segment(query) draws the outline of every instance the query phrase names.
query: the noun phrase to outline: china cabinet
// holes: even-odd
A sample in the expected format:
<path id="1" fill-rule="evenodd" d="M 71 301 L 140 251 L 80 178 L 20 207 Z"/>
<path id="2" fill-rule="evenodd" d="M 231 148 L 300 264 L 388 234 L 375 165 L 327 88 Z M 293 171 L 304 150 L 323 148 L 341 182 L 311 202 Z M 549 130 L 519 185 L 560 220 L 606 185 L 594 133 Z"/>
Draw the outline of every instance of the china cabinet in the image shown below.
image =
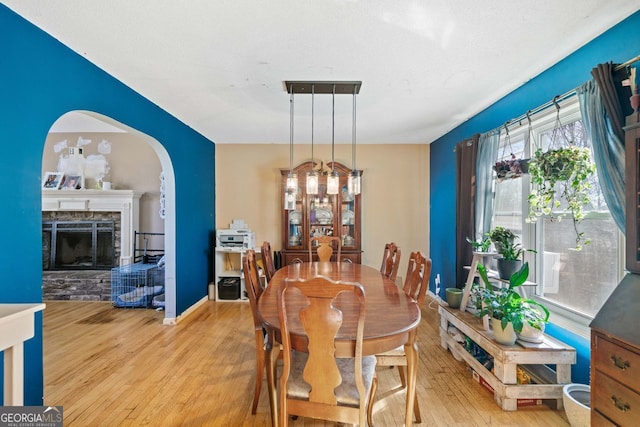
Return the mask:
<path id="1" fill-rule="evenodd" d="M 327 195 L 326 177 L 321 173 L 318 188 L 318 195 L 306 194 L 306 174 L 314 167 L 318 170 L 318 164 L 312 165 L 312 162 L 304 162 L 292 170 L 298 177 L 298 190 L 296 195 L 295 210 L 285 210 L 286 179 L 290 169 L 281 169 L 282 243 L 282 264 L 286 265 L 296 262 L 309 262 L 309 238 L 316 236 L 327 235 L 340 237 L 342 244 L 342 260 L 346 262 L 361 263 L 361 194 L 355 195 L 348 194 L 347 187 L 348 175 L 351 169 L 339 163 L 335 162 L 335 170 L 340 174 L 340 190 L 338 195 Z M 334 166 L 330 163 L 324 168 L 329 170 Z"/>

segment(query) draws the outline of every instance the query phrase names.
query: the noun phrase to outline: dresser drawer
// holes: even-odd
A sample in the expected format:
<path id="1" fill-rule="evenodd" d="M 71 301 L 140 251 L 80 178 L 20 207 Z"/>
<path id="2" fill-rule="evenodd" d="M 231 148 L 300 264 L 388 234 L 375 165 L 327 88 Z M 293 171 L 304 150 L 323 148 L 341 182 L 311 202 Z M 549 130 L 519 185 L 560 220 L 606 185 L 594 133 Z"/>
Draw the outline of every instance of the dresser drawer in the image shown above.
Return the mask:
<path id="1" fill-rule="evenodd" d="M 639 392 L 640 389 L 640 355 L 619 346 L 597 335 L 596 340 L 597 351 L 592 355 L 593 359 L 592 362 L 597 370 L 601 371 L 613 378 Z"/>
<path id="2" fill-rule="evenodd" d="M 616 424 L 615 424 L 610 421 L 596 410 L 592 410 L 591 413 L 591 426 L 596 427 L 617 427 Z"/>
<path id="3" fill-rule="evenodd" d="M 592 387 L 592 397 L 591 395 L 592 408 L 598 411 L 617 424 L 625 426 L 638 425 L 638 420 L 640 420 L 640 394 L 621 384 L 601 373 L 596 371 L 596 377 L 594 383 L 599 384 L 595 391 Z"/>

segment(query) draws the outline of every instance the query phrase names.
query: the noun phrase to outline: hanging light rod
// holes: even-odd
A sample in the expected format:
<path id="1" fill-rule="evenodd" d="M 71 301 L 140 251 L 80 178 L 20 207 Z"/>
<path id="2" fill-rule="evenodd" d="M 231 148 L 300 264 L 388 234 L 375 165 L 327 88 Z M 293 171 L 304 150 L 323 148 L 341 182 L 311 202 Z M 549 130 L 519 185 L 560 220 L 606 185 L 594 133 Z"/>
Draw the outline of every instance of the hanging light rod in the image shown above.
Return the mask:
<path id="1" fill-rule="evenodd" d="M 333 94 L 335 89 L 335 94 L 345 94 L 349 95 L 358 94 L 363 81 L 285 81 L 285 87 L 288 93 L 303 94 L 312 94 L 312 85 L 314 88 L 315 94 Z"/>

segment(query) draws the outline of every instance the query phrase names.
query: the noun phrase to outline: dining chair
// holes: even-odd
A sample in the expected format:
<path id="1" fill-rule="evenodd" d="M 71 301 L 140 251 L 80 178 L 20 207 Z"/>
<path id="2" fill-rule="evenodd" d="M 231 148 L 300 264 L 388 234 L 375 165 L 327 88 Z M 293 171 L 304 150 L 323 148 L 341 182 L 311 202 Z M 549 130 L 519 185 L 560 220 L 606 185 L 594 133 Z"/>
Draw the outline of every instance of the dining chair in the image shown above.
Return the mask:
<path id="1" fill-rule="evenodd" d="M 372 407 L 378 380 L 375 374 L 376 357 L 362 355 L 365 308 L 364 288 L 361 284 L 335 281 L 323 276 L 317 276 L 310 279 L 286 279 L 277 294 L 278 307 L 283 353 L 283 365 L 280 380 L 280 426 L 288 426 L 289 415 L 300 416 L 366 426 L 366 421 L 372 426 Z M 341 293 L 351 294 L 357 308 L 357 326 L 353 353 L 348 358 L 336 358 L 335 353 L 335 338 L 343 322 L 342 312 L 332 304 Z M 307 352 L 293 350 L 290 333 L 290 324 L 299 324 L 303 329 L 308 341 Z M 306 297 L 308 304 L 290 312 L 287 306 L 287 294 L 299 291 Z"/>
<path id="2" fill-rule="evenodd" d="M 265 331 L 260 317 L 258 311 L 258 300 L 263 290 L 260 283 L 258 270 L 255 257 L 255 251 L 251 249 L 246 251 L 242 259 L 242 265 L 245 281 L 245 285 L 248 296 L 253 317 L 256 352 L 256 380 L 251 414 L 255 414 L 259 400 L 261 389 L 266 360 L 265 337 Z"/>
<path id="3" fill-rule="evenodd" d="M 385 245 L 381 268 L 380 270 L 382 274 L 391 280 L 395 282 L 399 266 L 401 255 L 401 250 L 395 243 L 391 242 L 386 244 Z"/>
<path id="4" fill-rule="evenodd" d="M 261 247 L 261 257 L 264 268 L 265 278 L 266 276 L 267 283 L 271 281 L 271 279 L 275 273 L 276 270 L 274 265 L 272 252 L 270 244 L 268 241 L 264 241 Z"/>
<path id="5" fill-rule="evenodd" d="M 326 262 L 330 260 L 334 250 L 333 245 L 335 243 L 337 250 L 336 262 L 341 262 L 341 240 L 339 237 L 331 236 L 315 236 L 310 238 L 309 243 L 309 261 L 313 261 L 313 248 L 317 246 L 316 252 L 320 262 Z"/>
<path id="6" fill-rule="evenodd" d="M 421 307 L 426 295 L 432 268 L 432 260 L 424 257 L 421 252 L 412 252 L 409 258 L 407 272 L 403 288 L 403 291 L 417 302 L 418 306 Z M 378 366 L 394 366 L 398 367 L 402 388 L 406 388 L 406 380 L 404 368 L 407 364 L 406 354 L 403 346 L 397 348 L 381 354 L 376 355 Z M 421 423 L 421 418 L 418 401 L 417 392 L 416 393 L 414 403 L 414 415 L 417 423 Z"/>

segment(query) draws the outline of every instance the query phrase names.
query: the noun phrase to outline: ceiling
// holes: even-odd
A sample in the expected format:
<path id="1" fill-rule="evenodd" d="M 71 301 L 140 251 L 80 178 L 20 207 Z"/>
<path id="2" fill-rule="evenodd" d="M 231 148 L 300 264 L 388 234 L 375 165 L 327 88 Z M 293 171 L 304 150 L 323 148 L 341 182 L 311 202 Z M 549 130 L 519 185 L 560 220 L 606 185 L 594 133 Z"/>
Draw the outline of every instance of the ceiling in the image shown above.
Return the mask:
<path id="1" fill-rule="evenodd" d="M 432 142 L 639 9 L 639 0 L 456 0 L 389 0 L 290 0 L 270 1 L 248 0 L 195 0 L 187 2 L 148 0 L 2 0 L 4 4 L 110 74 L 216 143 L 289 143 L 290 133 L 290 108 L 284 80 L 331 81 L 363 81 L 357 100 L 357 142 L 376 144 L 419 144 Z M 330 94 L 315 95 L 314 142 L 331 143 L 332 110 L 335 109 L 335 143 L 351 143 L 353 98 L 349 95 L 336 95 L 334 108 Z M 304 143 L 311 139 L 311 96 L 299 94 L 294 99 L 294 141 Z M 70 117 L 57 123 L 58 129 L 85 130 Z"/>

